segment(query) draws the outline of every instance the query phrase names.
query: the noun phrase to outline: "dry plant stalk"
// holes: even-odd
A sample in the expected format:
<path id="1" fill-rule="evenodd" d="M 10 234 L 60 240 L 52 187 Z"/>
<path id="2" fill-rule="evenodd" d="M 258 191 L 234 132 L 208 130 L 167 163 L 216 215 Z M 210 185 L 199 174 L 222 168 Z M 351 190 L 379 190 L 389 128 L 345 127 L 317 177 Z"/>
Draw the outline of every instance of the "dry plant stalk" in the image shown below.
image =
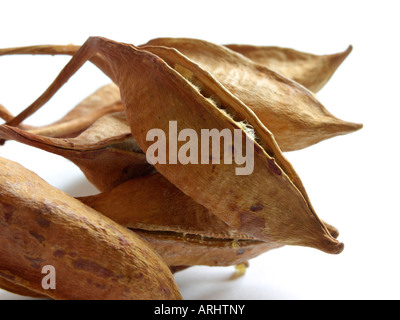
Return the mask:
<path id="1" fill-rule="evenodd" d="M 55 137 L 62 138 L 75 137 L 81 133 L 101 117 L 110 113 L 114 113 L 119 111 L 123 111 L 123 106 L 120 97 L 118 88 L 115 84 L 111 83 L 100 88 L 93 93 L 77 105 L 61 119 L 51 124 L 38 127 L 27 125 L 20 125 L 19 127 L 37 135 L 42 135 L 48 137 Z M 14 117 L 4 106 L 0 105 L 0 118 L 7 122 L 12 120 Z"/>
<path id="2" fill-rule="evenodd" d="M 169 269 L 157 254 L 143 241 L 133 233 L 59 190 L 49 185 L 35 174 L 20 165 L 8 160 L 0 158 L 0 224 L 2 232 L 0 234 L 0 276 L 10 282 L 42 295 L 57 299 L 180 299 L 181 295 Z M 57 271 L 57 287 L 53 290 L 44 290 L 41 285 L 42 276 L 41 269 L 45 265 L 53 265 Z"/>
<path id="3" fill-rule="evenodd" d="M 15 117 L 2 105 L 0 105 L 0 118 L 6 121 L 9 121 L 13 119 Z"/>
<path id="4" fill-rule="evenodd" d="M 111 83 L 100 88 L 93 93 L 76 106 L 62 118 L 52 124 L 29 130 L 33 134 L 41 135 L 49 137 L 74 137 L 80 134 L 102 116 L 112 113 L 123 111 L 123 106 L 120 97 L 118 88 L 115 84 Z"/>

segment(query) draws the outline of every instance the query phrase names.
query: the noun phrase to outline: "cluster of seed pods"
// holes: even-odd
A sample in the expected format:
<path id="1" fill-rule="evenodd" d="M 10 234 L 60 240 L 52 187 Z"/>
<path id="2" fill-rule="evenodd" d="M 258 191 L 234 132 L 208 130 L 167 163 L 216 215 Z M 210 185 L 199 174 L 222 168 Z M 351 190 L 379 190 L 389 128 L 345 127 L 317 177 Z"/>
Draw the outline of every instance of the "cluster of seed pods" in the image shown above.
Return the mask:
<path id="1" fill-rule="evenodd" d="M 0 49 L 0 55 L 25 54 L 72 55 L 71 59 L 47 90 L 30 106 L 16 117 L 1 105 L 0 116 L 5 123 L 0 126 L 0 139 L 13 140 L 62 156 L 77 165 L 100 193 L 93 196 L 75 198 L 49 185 L 34 173 L 9 160 L 0 158 L 0 287 L 19 294 L 57 299 L 182 299 L 172 273 L 194 265 L 222 266 L 246 264 L 249 260 L 263 253 L 287 245 L 306 246 L 337 255 L 343 250 L 343 244 L 337 240 L 338 230 L 318 217 L 299 177 L 282 152 L 298 150 L 330 138 L 358 130 L 362 125 L 341 120 L 329 113 L 314 95 L 323 87 L 350 52 L 351 47 L 342 53 L 320 56 L 283 48 L 242 45 L 220 45 L 197 39 L 158 38 L 138 47 L 99 37 L 91 37 L 81 46 L 65 46 L 53 45 Z M 189 130 L 200 137 L 203 130 L 236 132 L 241 145 L 232 152 L 246 154 L 246 147 L 251 141 L 253 169 L 248 175 L 237 174 L 237 166 L 225 162 L 224 149 L 212 157 L 219 161 L 205 163 L 172 161 L 171 153 L 165 153 L 166 163 L 149 161 L 148 155 L 155 143 L 147 138 L 152 129 L 169 132 L 173 121 L 178 131 Z M 37 127 L 24 123 L 25 119 L 44 105 L 86 61 L 91 61 L 111 79 L 112 83 L 97 90 L 58 121 L 45 126 Z M 46 265 L 54 266 L 58 275 L 57 288 L 52 290 L 42 288 L 40 268 Z M 186 140 L 173 141 L 167 133 L 165 149 L 185 147 Z"/>

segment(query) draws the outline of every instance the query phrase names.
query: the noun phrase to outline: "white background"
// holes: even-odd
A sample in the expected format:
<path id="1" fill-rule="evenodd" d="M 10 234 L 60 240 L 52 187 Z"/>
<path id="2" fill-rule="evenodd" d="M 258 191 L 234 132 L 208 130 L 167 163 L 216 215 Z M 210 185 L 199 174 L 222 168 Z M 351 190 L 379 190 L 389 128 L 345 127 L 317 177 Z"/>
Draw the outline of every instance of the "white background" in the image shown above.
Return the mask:
<path id="1" fill-rule="evenodd" d="M 139 45 L 153 38 L 163 36 L 200 38 L 218 43 L 235 43 L 282 46 L 318 54 L 334 53 L 345 50 L 350 43 L 355 49 L 318 96 L 327 109 L 344 120 L 363 123 L 364 127 L 361 131 L 345 136 L 334 138 L 304 150 L 286 154 L 301 177 L 319 217 L 336 226 L 341 232 L 340 239 L 346 246 L 342 255 L 332 256 L 310 248 L 287 247 L 267 253 L 251 261 L 246 275 L 240 279 L 230 280 L 235 268 L 195 267 L 177 274 L 176 278 L 185 299 L 400 299 L 399 266 L 399 177 L 398 127 L 400 112 L 398 75 L 400 50 L 398 33 L 400 29 L 397 1 L 199 1 L 17 1 L 0 2 L 0 47 L 8 47 L 38 44 L 81 44 L 90 36 L 103 36 L 115 40 Z M 68 57 L 14 56 L 0 58 L 0 102 L 16 114 L 26 107 L 42 93 L 69 59 Z M 12 142 L 0 148 L 0 156 L 17 161 L 37 173 L 51 184 L 75 196 L 96 193 L 76 167 L 60 157 Z M 49 103 L 26 122 L 30 124 L 45 124 L 59 118 L 82 99 L 109 80 L 91 65 L 87 63 Z M 0 290 L 0 299 L 14 299 L 19 297 Z"/>

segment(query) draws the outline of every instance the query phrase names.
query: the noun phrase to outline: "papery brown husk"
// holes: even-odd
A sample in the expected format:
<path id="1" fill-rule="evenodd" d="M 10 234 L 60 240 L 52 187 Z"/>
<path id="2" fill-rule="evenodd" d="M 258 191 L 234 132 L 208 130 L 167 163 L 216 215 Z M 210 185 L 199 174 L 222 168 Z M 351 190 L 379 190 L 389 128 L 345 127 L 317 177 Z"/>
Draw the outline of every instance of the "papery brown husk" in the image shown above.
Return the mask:
<path id="1" fill-rule="evenodd" d="M 161 175 L 156 173 L 128 181 L 110 191 L 77 199 L 120 224 L 135 231 L 138 235 L 142 236 L 162 257 L 170 267 L 183 265 L 190 266 L 194 265 L 225 266 L 243 263 L 257 256 L 270 250 L 282 246 L 276 243 L 268 243 L 261 241 L 235 230 L 205 208 L 183 193 Z M 337 237 L 338 233 L 336 229 L 325 223 L 330 233 Z"/>
<path id="2" fill-rule="evenodd" d="M 191 198 L 184 194 L 162 176 L 157 173 L 143 177 L 133 179 L 122 184 L 111 191 L 92 196 L 77 198 L 82 202 L 122 225 L 133 230 L 137 234 L 145 239 L 161 256 L 170 267 L 183 265 L 190 266 L 198 265 L 219 266 L 228 266 L 243 263 L 265 252 L 283 246 L 276 243 L 268 243 L 255 239 L 248 235 L 238 232 Z"/>
<path id="3" fill-rule="evenodd" d="M 301 149 L 335 136 L 352 132 L 362 128 L 361 124 L 347 122 L 337 118 L 327 111 L 311 92 L 295 82 L 223 46 L 201 40 L 181 38 L 160 38 L 151 40 L 140 48 L 156 54 L 165 60 L 170 59 L 173 53 L 157 48 L 153 49 L 152 46 L 163 46 L 177 49 L 184 55 L 197 63 L 205 70 L 209 72 L 224 86 L 252 110 L 274 135 L 282 151 L 291 151 Z"/>
<path id="4" fill-rule="evenodd" d="M 343 249 L 343 244 L 334 239 L 316 215 L 300 180 L 290 164 L 283 156 L 272 134 L 265 127 L 250 109 L 228 91 L 208 73 L 183 56 L 178 59 L 181 64 L 172 64 L 149 52 L 132 46 L 93 36 L 86 42 L 73 57 L 47 91 L 40 97 L 15 120 L 16 124 L 39 108 L 91 57 L 100 55 L 106 61 L 114 76 L 113 80 L 118 85 L 131 131 L 144 153 L 153 144 L 146 140 L 146 133 L 155 127 L 168 133 L 169 121 L 178 119 L 178 131 L 183 128 L 191 128 L 200 136 L 200 129 L 227 129 L 232 132 L 236 129 L 242 129 L 242 153 L 246 154 L 244 148 L 245 142 L 251 139 L 243 130 L 237 121 L 245 121 L 253 127 L 258 138 L 254 146 L 254 172 L 248 176 L 236 176 L 235 166 L 224 164 L 185 165 L 177 164 L 155 164 L 156 169 L 182 191 L 204 206 L 233 228 L 239 231 L 269 242 L 313 247 L 329 253 L 340 253 Z M 233 119 L 219 108 L 235 113 Z M 191 76 L 193 83 L 187 81 L 187 74 Z M 215 98 L 216 105 L 207 98 Z M 177 143 L 179 149 L 183 143 Z M 224 197 L 220 196 L 222 190 Z M 196 89 L 193 84 L 200 88 Z"/>
<path id="5" fill-rule="evenodd" d="M 7 274 L 7 280 L 34 292 L 56 299 L 182 299 L 170 270 L 156 253 L 143 241 L 133 233 L 61 191 L 49 185 L 35 174 L 15 162 L 0 158 L 0 232 L 0 278 Z M 54 266 L 56 273 L 56 289 L 44 290 L 41 284 L 44 276 L 41 272 L 44 265 Z"/>
<path id="6" fill-rule="evenodd" d="M 289 48 L 285 48 L 273 46 L 261 46 L 234 44 L 224 45 L 229 49 L 241 54 L 257 63 L 261 64 L 278 73 L 301 84 L 313 92 L 319 92 L 333 75 L 337 69 L 352 51 L 352 46 L 343 52 L 325 55 L 317 55 L 299 51 Z"/>

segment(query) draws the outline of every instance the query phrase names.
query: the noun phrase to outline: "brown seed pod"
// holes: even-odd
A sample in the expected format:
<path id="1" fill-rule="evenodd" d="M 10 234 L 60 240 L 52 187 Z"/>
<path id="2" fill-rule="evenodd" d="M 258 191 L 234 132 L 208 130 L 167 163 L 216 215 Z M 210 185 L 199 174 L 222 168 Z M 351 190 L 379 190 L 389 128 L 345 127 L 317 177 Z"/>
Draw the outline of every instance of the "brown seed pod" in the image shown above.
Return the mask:
<path id="1" fill-rule="evenodd" d="M 77 199 L 120 224 L 132 230 L 147 240 L 152 247 L 159 253 L 169 266 L 205 264 L 215 266 L 239 264 L 278 246 L 261 241 L 243 233 L 239 233 L 205 208 L 183 193 L 161 175 L 157 173 L 128 181 L 110 191 Z M 338 235 L 337 230 L 326 224 L 331 234 Z"/>
<path id="2" fill-rule="evenodd" d="M 197 63 L 205 70 L 211 73 L 215 78 L 253 111 L 270 131 L 273 132 L 276 140 L 283 151 L 289 151 L 301 149 L 321 141 L 335 136 L 352 132 L 360 129 L 362 125 L 341 120 L 329 113 L 313 94 L 302 86 L 287 78 L 223 46 L 196 39 L 166 38 L 152 39 L 141 48 L 155 53 L 151 46 L 163 46 L 177 49 L 184 55 Z M 159 48 L 156 53 L 165 59 Z M 169 57 L 173 54 L 164 53 Z"/>
<path id="3" fill-rule="evenodd" d="M 148 245 L 132 232 L 121 226 L 59 190 L 49 185 L 35 174 L 16 163 L 0 158 L 0 254 L 0 276 L 5 274 L 16 284 L 43 295 L 56 299 L 181 299 L 180 293 L 169 269 L 161 259 Z M 56 289 L 44 289 L 42 285 L 43 274 L 41 272 L 44 265 L 52 265 L 56 271 Z"/>
<path id="4" fill-rule="evenodd" d="M 127 181 L 110 191 L 91 196 L 76 198 L 79 200 L 122 225 L 131 229 L 162 233 L 171 232 L 178 233 L 181 238 L 183 234 L 189 235 L 197 235 L 210 238 L 225 239 L 253 239 L 255 238 L 236 231 L 205 208 L 188 196 L 183 193 L 159 173 L 156 173 Z"/>
<path id="5" fill-rule="evenodd" d="M 101 191 L 109 190 L 127 180 L 147 174 L 155 169 L 146 161 L 146 156 L 140 149 L 131 134 L 129 126 L 126 122 L 126 118 L 123 112 L 118 112 L 103 116 L 78 136 L 73 138 L 54 138 L 42 136 L 16 127 L 12 127 L 4 125 L 0 127 L 0 137 L 6 140 L 10 139 L 60 155 L 68 159 L 77 165 L 82 171 L 90 182 L 92 183 Z"/>
<path id="6" fill-rule="evenodd" d="M 245 240 L 222 240 L 213 238 L 187 237 L 184 239 L 175 236 L 176 234 L 167 234 L 156 233 L 152 234 L 148 232 L 138 231 L 137 235 L 141 237 L 162 257 L 166 264 L 172 267 L 184 264 L 188 266 L 204 265 L 209 266 L 230 266 L 244 263 L 251 259 L 271 250 L 283 246 L 276 243 L 269 243 L 257 241 Z"/>
<path id="7" fill-rule="evenodd" d="M 202 129 L 215 129 L 220 132 L 225 129 L 233 133 L 235 129 L 239 130 L 242 147 L 234 151 L 246 154 L 245 144 L 250 143 L 254 148 L 254 172 L 250 175 L 236 175 L 236 167 L 231 164 L 172 164 L 167 159 L 167 164 L 154 164 L 157 170 L 182 191 L 215 214 L 234 229 L 270 243 L 307 246 L 313 247 L 329 253 L 341 253 L 344 245 L 332 237 L 313 209 L 301 181 L 290 164 L 283 156 L 270 131 L 264 126 L 250 109 L 228 91 L 208 73 L 182 55 L 179 59 L 186 65 L 172 64 L 149 52 L 129 45 L 98 37 L 92 37 L 82 46 L 43 95 L 22 113 L 13 119 L 13 125 L 18 124 L 48 101 L 53 94 L 88 60 L 95 55 L 100 55 L 108 64 L 114 75 L 114 82 L 118 85 L 131 131 L 141 149 L 145 152 L 153 145 L 146 138 L 149 130 L 157 128 L 165 132 L 169 131 L 170 120 L 178 120 L 178 129 L 192 129 L 200 137 Z M 249 124 L 254 130 L 256 141 L 243 129 L 243 122 Z M 167 139 L 167 150 L 172 142 Z M 219 159 L 224 159 L 224 155 L 219 154 Z M 177 143 L 179 149 L 184 143 Z"/>
<path id="8" fill-rule="evenodd" d="M 349 46 L 347 50 L 339 53 L 326 55 L 317 55 L 303 52 L 288 48 L 269 46 L 258 46 L 250 45 L 230 44 L 225 46 L 230 49 L 241 54 L 250 59 L 301 84 L 313 92 L 317 92 L 322 89 L 332 76 L 340 65 L 345 60 L 352 50 L 352 46 Z"/>
<path id="9" fill-rule="evenodd" d="M 276 244 L 263 242 L 243 233 L 238 232 L 175 187 L 162 176 L 157 173 L 143 177 L 133 179 L 122 184 L 111 191 L 92 196 L 79 198 L 82 202 L 122 225 L 132 230 L 137 234 L 145 239 L 170 267 L 183 265 L 190 266 L 196 265 L 227 266 L 242 263 L 260 254 L 280 246 Z"/>

